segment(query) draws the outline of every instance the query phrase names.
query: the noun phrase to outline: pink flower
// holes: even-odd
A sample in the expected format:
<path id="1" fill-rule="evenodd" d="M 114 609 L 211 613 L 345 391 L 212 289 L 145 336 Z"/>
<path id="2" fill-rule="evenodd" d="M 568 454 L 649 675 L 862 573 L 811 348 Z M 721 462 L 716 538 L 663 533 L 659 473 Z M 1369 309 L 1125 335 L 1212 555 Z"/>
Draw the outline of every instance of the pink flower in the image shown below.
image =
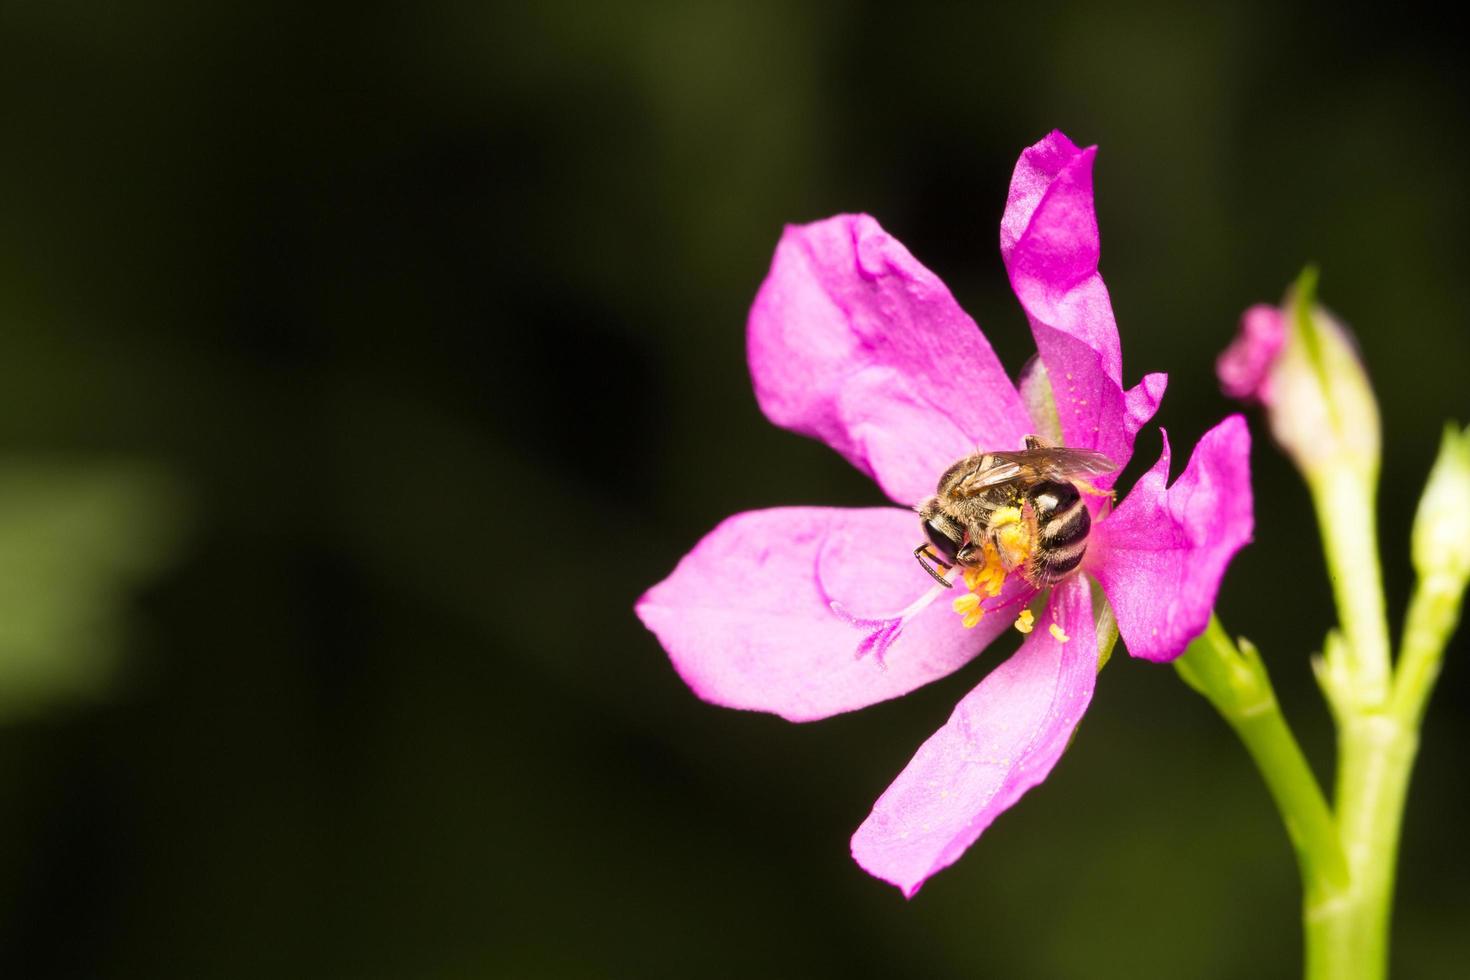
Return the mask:
<path id="1" fill-rule="evenodd" d="M 1121 385 L 1121 350 L 1109 298 L 1097 268 L 1099 247 L 1091 177 L 1095 148 L 1080 150 L 1058 131 L 1022 153 L 1001 227 L 1002 252 L 1013 287 L 1028 315 L 1044 370 L 1029 371 L 1017 390 L 978 329 L 941 282 L 868 216 L 842 216 L 786 230 L 748 320 L 749 362 L 759 403 L 773 423 L 822 439 L 871 476 L 899 507 L 851 508 L 792 507 L 739 513 L 714 528 L 635 608 L 689 686 L 706 701 L 807 722 L 895 697 L 959 669 L 1013 624 L 1039 594 L 1016 574 L 948 590 L 934 584 L 911 556 L 924 537 L 912 507 L 932 492 L 948 465 L 978 450 L 1020 449 L 1027 433 L 1053 434 L 1070 447 L 1100 450 L 1122 467 L 1130 458 L 1135 434 L 1155 413 L 1167 379 L 1155 373 L 1129 391 Z M 1225 567 L 1253 530 L 1247 428 L 1233 415 L 1202 437 L 1180 479 L 1168 488 L 1169 449 L 1111 514 L 1093 499 L 1094 524 L 1080 573 L 1051 588 L 1018 650 L 968 694 L 878 801 L 851 843 L 858 864 L 912 896 L 930 875 L 954 862 L 997 816 L 1051 772 L 1091 699 L 1099 662 L 1089 575 L 1102 585 L 1132 656 L 1158 661 L 1172 660 L 1207 623 Z"/>

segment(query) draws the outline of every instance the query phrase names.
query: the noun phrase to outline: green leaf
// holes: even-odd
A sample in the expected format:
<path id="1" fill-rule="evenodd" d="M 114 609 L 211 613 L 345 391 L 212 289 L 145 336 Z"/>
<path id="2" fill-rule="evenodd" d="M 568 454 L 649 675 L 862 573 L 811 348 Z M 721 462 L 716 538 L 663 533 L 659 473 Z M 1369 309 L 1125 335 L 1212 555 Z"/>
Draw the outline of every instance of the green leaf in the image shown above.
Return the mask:
<path id="1" fill-rule="evenodd" d="M 100 697 L 114 678 L 127 633 L 131 594 L 176 555 L 185 522 L 181 491 L 174 481 L 158 468 L 131 462 L 11 460 L 0 460 L 0 721 L 30 714 L 59 702 Z"/>

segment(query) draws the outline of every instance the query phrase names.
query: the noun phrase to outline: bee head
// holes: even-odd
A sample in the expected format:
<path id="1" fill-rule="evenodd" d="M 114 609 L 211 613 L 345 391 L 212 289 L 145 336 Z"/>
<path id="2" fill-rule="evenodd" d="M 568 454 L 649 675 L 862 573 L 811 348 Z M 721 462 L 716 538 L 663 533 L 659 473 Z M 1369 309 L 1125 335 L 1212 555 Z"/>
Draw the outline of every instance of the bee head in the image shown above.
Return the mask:
<path id="1" fill-rule="evenodd" d="M 956 554 L 962 545 L 964 535 L 963 530 L 956 523 L 942 515 L 935 515 L 924 519 L 922 525 L 925 536 L 935 553 L 946 563 L 951 565 L 955 563 Z M 959 533 L 958 537 L 953 536 L 955 532 Z"/>

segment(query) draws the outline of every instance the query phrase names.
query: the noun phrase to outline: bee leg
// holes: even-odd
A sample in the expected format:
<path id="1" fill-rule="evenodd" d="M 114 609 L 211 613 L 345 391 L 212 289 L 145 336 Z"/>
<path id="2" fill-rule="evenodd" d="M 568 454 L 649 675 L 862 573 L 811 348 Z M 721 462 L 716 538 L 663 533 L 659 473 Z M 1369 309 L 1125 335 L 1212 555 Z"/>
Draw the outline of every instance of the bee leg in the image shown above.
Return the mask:
<path id="1" fill-rule="evenodd" d="M 915 558 L 928 574 L 941 584 L 948 588 L 954 587 L 951 582 L 925 560 L 927 556 L 935 565 L 947 571 L 952 567 L 939 559 L 932 551 L 928 544 L 923 544 L 916 548 L 913 553 Z"/>
<path id="2" fill-rule="evenodd" d="M 1025 448 L 1028 450 L 1035 450 L 1048 447 L 1048 444 L 1039 436 L 1032 434 L 1024 437 Z"/>
<path id="3" fill-rule="evenodd" d="M 1085 480 L 1075 479 L 1071 481 L 1076 488 L 1083 493 L 1088 495 L 1107 498 L 1111 502 L 1116 500 L 1116 491 L 1099 489 Z"/>

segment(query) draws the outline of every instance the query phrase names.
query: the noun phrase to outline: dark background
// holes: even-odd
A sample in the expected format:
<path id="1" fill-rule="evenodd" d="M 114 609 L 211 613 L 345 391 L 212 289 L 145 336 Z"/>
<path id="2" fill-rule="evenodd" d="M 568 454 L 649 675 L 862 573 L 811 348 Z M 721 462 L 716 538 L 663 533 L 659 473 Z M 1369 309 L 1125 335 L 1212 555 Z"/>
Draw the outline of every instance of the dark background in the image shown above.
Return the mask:
<path id="1" fill-rule="evenodd" d="M 1284 832 L 1248 760 L 1219 719 L 1167 669 L 1116 657 L 1064 764 L 911 903 L 851 864 L 846 841 L 880 791 L 1012 640 L 950 679 L 901 700 L 806 727 L 700 704 L 629 608 L 708 529 L 732 511 L 782 504 L 878 504 L 880 493 L 826 448 L 765 424 L 748 389 L 742 327 L 783 222 L 870 211 L 946 280 L 1014 371 L 1031 342 L 998 260 L 998 222 L 1016 155 L 1054 126 L 1095 144 L 1104 265 L 1124 340 L 1126 381 L 1162 369 L 1172 378 L 1159 418 L 1182 451 L 1227 410 L 1211 368 L 1246 304 L 1278 298 L 1306 260 L 1321 262 L 1324 297 L 1355 326 L 1382 400 L 1385 427 L 1384 556 L 1396 623 L 1408 591 L 1407 528 L 1444 419 L 1470 417 L 1463 39 L 1426 18 L 1261 4 L 916 6 L 882 4 L 490 5 L 458 0 L 340 9 L 298 4 L 108 4 L 75 2 L 0 4 L 0 793 L 0 973 L 5 976 L 352 977 L 722 976 L 1287 977 L 1298 971 L 1297 881 Z M 1224 583 L 1221 618 L 1262 646 L 1294 725 L 1322 772 L 1331 760 L 1331 728 L 1307 664 L 1334 618 L 1305 490 L 1253 420 L 1259 531 Z M 1457 641 L 1430 713 L 1406 825 L 1393 949 L 1399 977 L 1460 977 L 1470 957 L 1465 643 Z M 1151 428 L 1123 485 L 1157 457 Z"/>

